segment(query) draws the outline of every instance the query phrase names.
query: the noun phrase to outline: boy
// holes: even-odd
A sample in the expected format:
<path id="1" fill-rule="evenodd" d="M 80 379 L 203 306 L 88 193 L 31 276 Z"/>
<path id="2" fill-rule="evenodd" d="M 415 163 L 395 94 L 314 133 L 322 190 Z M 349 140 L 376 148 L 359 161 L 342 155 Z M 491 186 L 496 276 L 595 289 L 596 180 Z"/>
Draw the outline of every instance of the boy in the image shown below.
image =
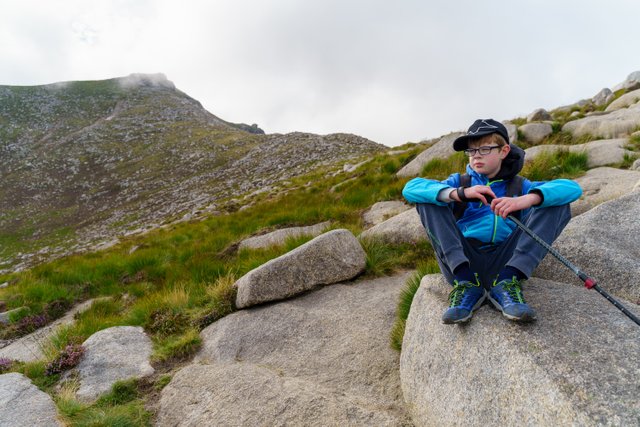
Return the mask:
<path id="1" fill-rule="evenodd" d="M 524 151 L 516 146 L 508 144 L 508 134 L 504 125 L 492 119 L 478 119 L 470 126 L 467 133 L 454 141 L 453 148 L 457 151 L 464 151 L 470 159 L 466 169 L 471 181 L 463 186 L 461 174 L 455 173 L 442 182 L 420 178 L 411 179 L 403 188 L 403 195 L 407 201 L 415 204 L 433 247 L 442 273 L 453 288 L 449 296 L 449 306 L 442 317 L 443 323 L 449 324 L 467 322 L 486 298 L 510 320 L 526 322 L 536 320 L 535 311 L 525 303 L 520 282 L 529 278 L 546 253 L 545 249 L 524 233 L 510 220 L 505 218 L 510 214 L 519 215 L 522 222 L 550 245 L 557 238 L 570 219 L 569 205 L 583 194 L 580 186 L 572 180 L 558 179 L 546 182 L 533 182 L 517 176 L 524 163 Z M 512 192 L 521 182 L 520 196 L 506 197 L 509 188 Z M 489 205 L 486 196 L 493 198 Z"/>

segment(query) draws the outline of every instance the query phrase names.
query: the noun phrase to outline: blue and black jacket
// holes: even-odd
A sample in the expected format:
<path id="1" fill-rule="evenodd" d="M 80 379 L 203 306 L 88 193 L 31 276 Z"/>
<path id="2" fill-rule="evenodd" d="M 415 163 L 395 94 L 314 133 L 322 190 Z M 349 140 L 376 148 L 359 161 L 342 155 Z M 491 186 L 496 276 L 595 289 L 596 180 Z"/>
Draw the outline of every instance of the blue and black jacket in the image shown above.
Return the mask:
<path id="1" fill-rule="evenodd" d="M 484 205 L 480 202 L 469 202 L 461 218 L 457 222 L 458 227 L 465 237 L 475 239 L 485 243 L 497 244 L 505 240 L 516 226 L 512 221 L 503 219 L 492 212 L 489 206 Z M 562 179 L 532 182 L 525 178 L 522 185 L 522 195 L 534 192 L 542 196 L 542 203 L 534 208 L 564 205 L 572 202 L 578 199 L 582 193 L 580 186 L 572 180 Z M 500 171 L 495 178 L 489 180 L 486 175 L 478 174 L 468 164 L 466 169 L 471 178 L 470 186 L 481 185 L 489 185 L 498 198 L 506 196 L 507 186 L 508 181 L 518 174 L 524 163 L 524 151 L 517 146 L 511 145 L 511 151 L 503 163 Z M 402 194 L 409 203 L 429 203 L 444 206 L 448 204 L 437 200 L 440 191 L 447 188 L 454 189 L 460 186 L 460 173 L 454 173 L 442 182 L 423 178 L 415 178 L 406 183 Z M 523 219 L 528 214 L 529 208 L 521 213 Z M 449 205 L 454 208 L 454 201 Z"/>

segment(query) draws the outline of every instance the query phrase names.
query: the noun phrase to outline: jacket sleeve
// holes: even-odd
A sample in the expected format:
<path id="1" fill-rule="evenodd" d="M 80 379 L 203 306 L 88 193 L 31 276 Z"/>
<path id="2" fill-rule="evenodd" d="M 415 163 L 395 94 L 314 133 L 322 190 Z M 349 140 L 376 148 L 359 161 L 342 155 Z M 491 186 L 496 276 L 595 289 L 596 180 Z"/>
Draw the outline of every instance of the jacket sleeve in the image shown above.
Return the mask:
<path id="1" fill-rule="evenodd" d="M 558 206 L 571 203 L 579 198 L 582 194 L 582 189 L 575 181 L 567 179 L 558 179 L 554 180 L 541 182 L 532 182 L 530 188 L 526 193 L 535 192 L 541 195 L 543 199 L 542 203 L 537 207 L 543 207 Z"/>
<path id="2" fill-rule="evenodd" d="M 448 180 L 439 181 L 422 178 L 415 178 L 407 182 L 402 192 L 403 195 L 406 200 L 411 203 L 427 203 L 445 206 L 448 204 L 437 200 L 438 193 L 445 188 L 458 188 L 460 181 L 460 175 L 456 173 L 449 176 Z"/>

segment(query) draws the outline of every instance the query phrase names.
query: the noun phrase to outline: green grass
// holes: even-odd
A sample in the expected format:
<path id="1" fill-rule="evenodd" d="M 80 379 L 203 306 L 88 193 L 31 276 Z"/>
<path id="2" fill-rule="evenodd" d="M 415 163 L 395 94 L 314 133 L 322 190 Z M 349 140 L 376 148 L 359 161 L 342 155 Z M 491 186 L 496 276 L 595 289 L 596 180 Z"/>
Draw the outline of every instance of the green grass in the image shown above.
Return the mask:
<path id="1" fill-rule="evenodd" d="M 2 276 L 0 280 L 10 280 L 13 286 L 0 290 L 0 299 L 6 302 L 8 308 L 25 306 L 30 314 L 42 313 L 49 303 L 63 299 L 71 304 L 103 295 L 111 297 L 96 302 L 85 312 L 77 315 L 74 323 L 59 329 L 46 350 L 46 360 L 31 364 L 18 364 L 10 369 L 24 372 L 34 383 L 53 396 L 65 421 L 72 425 L 148 425 L 150 417 L 144 407 L 145 395 L 124 399 L 111 394 L 91 406 L 75 400 L 70 390 L 55 391 L 60 375 L 44 376 L 44 367 L 69 343 L 81 343 L 94 333 L 105 328 L 122 325 L 142 326 L 154 342 L 152 361 L 165 367 L 187 362 L 201 346 L 200 330 L 235 310 L 234 282 L 248 271 L 309 241 L 309 235 L 289 239 L 282 245 L 256 250 L 237 251 L 237 242 L 256 232 L 291 226 L 307 225 L 330 220 L 335 228 L 346 228 L 358 235 L 362 230 L 361 212 L 377 201 L 400 199 L 405 180 L 396 178 L 395 173 L 420 151 L 416 149 L 396 156 L 378 155 L 347 176 L 328 177 L 325 169 L 291 181 L 291 186 L 298 189 L 278 198 L 265 198 L 249 209 L 209 218 L 200 222 L 184 223 L 129 239 L 106 251 L 68 257 L 41 265 L 24 272 Z M 362 241 L 367 257 L 366 277 L 389 274 L 400 268 L 412 268 L 421 260 L 433 258 L 429 244 L 388 245 L 378 241 Z"/>
<path id="2" fill-rule="evenodd" d="M 629 169 L 638 158 L 640 158 L 640 153 L 630 154 L 625 153 L 623 157 L 623 161 L 618 164 L 612 166 L 619 168 L 620 169 Z"/>
<path id="3" fill-rule="evenodd" d="M 154 344 L 154 353 L 152 357 L 153 360 L 159 362 L 166 362 L 174 360 L 184 360 L 189 358 L 195 354 L 200 349 L 202 342 L 197 329 L 190 329 L 181 334 L 165 337 L 157 340 Z"/>
<path id="4" fill-rule="evenodd" d="M 45 366 L 68 344 L 81 343 L 95 332 L 112 326 L 127 325 L 142 326 L 154 342 L 153 362 L 162 366 L 177 366 L 188 361 L 201 346 L 199 331 L 235 310 L 234 282 L 250 270 L 307 242 L 310 236 L 288 239 L 283 245 L 257 250 L 237 250 L 238 242 L 252 234 L 284 227 L 309 225 L 329 220 L 334 228 L 345 228 L 357 235 L 363 230 L 362 212 L 377 201 L 401 200 L 401 191 L 407 179 L 400 179 L 394 174 L 419 153 L 421 146 L 404 153 L 392 156 L 381 153 L 351 173 L 331 176 L 326 168 L 291 180 L 289 193 L 276 197 L 265 194 L 258 197 L 255 205 L 247 209 L 210 217 L 204 220 L 178 224 L 140 236 L 131 237 L 114 247 L 100 252 L 71 256 L 38 266 L 23 272 L 0 276 L 0 282 L 10 281 L 12 285 L 0 291 L 0 299 L 10 308 L 26 306 L 30 314 L 42 314 L 49 303 L 62 300 L 73 303 L 104 296 L 110 297 L 96 302 L 88 311 L 77 315 L 74 323 L 60 329 L 47 347 L 46 360 L 28 364 L 16 364 L 11 370 L 25 373 L 39 387 L 53 396 L 66 422 L 72 425 L 149 425 L 150 415 L 145 409 L 146 391 L 137 390 L 137 394 L 126 394 L 127 387 L 93 405 L 80 404 L 72 396 L 73 383 L 59 390 L 59 375 L 44 376 Z M 400 349 L 406 320 L 412 299 L 422 275 L 439 271 L 429 242 L 393 245 L 374 239 L 361 239 L 366 255 L 365 277 L 376 277 L 390 274 L 399 269 L 418 267 L 418 271 L 399 302 L 398 319 L 391 338 L 394 348 Z M 448 159 L 433 161 L 424 167 L 425 176 L 442 179 L 465 168 L 467 159 L 461 152 Z M 543 158 L 533 163 L 532 172 L 554 170 L 554 176 L 574 173 L 574 166 L 582 171 L 583 163 L 561 158 Z M 164 375 L 155 385 L 161 389 L 171 377 Z"/>
<path id="5" fill-rule="evenodd" d="M 464 171 L 468 162 L 468 157 L 462 152 L 454 154 L 447 159 L 431 159 L 423 168 L 420 176 L 427 177 L 430 179 L 440 180 L 444 180 L 452 173 Z"/>
<path id="6" fill-rule="evenodd" d="M 377 277 L 389 275 L 401 268 L 414 268 L 421 260 L 434 258 L 433 251 L 430 244 L 427 241 L 414 244 L 393 244 L 385 243 L 379 239 L 363 238 L 360 242 L 366 254 L 366 264 L 365 277 Z"/>
<path id="7" fill-rule="evenodd" d="M 630 136 L 627 146 L 624 148 L 626 148 L 633 151 L 640 152 L 640 135 Z"/>
<path id="8" fill-rule="evenodd" d="M 390 336 L 391 347 L 397 351 L 401 351 L 402 343 L 404 335 L 406 323 L 415 294 L 419 288 L 422 278 L 428 274 L 434 274 L 440 272 L 439 267 L 435 259 L 432 259 L 417 265 L 417 270 L 407 281 L 401 293 L 396 314 L 396 320 Z"/>
<path id="9" fill-rule="evenodd" d="M 575 178 L 585 173 L 588 168 L 588 155 L 585 153 L 572 153 L 566 150 L 561 150 L 550 152 L 541 152 L 530 162 L 526 163 L 520 174 L 526 177 L 532 181 L 542 181 L 560 178 Z"/>
<path id="10" fill-rule="evenodd" d="M 102 396 L 94 404 L 87 404 L 79 402 L 74 397 L 78 384 L 74 381 L 66 383 L 55 397 L 58 410 L 68 424 L 74 426 L 151 426 L 151 413 L 145 409 L 143 400 L 135 380 L 117 381 L 112 387 L 110 392 Z"/>

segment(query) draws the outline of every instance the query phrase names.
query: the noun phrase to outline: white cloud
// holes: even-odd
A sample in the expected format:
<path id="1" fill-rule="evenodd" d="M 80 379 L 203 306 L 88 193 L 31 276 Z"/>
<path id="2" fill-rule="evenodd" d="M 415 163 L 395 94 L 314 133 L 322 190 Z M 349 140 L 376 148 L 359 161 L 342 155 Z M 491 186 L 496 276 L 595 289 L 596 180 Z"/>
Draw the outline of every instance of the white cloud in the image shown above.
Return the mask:
<path id="1" fill-rule="evenodd" d="M 141 1 L 111 1 L 91 2 L 72 0 L 52 2 L 0 0 L 0 33 L 0 84 L 43 84 L 57 81 L 103 79 L 135 73 L 164 73 L 177 87 L 202 102 L 211 112 L 227 120 L 257 123 L 268 132 L 310 131 L 319 133 L 352 132 L 392 146 L 465 128 L 477 117 L 511 118 L 544 106 L 550 108 L 594 95 L 602 87 L 614 85 L 640 66 L 629 46 L 640 36 L 635 20 L 640 4 L 623 0 L 611 0 L 605 9 L 600 1 L 460 1 L 454 2 L 405 0 L 400 2 L 352 0 L 311 2 L 289 0 Z"/>

